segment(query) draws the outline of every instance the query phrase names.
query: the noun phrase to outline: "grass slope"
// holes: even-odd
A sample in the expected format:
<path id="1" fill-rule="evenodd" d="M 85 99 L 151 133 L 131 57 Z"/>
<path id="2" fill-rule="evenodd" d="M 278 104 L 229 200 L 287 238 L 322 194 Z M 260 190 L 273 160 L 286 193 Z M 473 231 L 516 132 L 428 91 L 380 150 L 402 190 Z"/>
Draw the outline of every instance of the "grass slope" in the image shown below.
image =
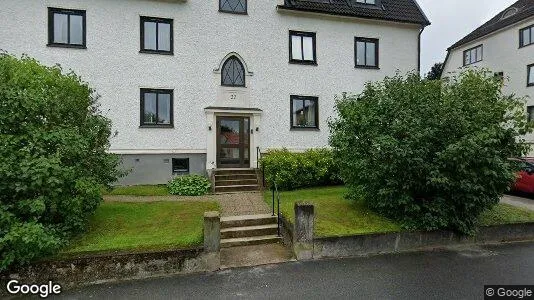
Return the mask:
<path id="1" fill-rule="evenodd" d="M 284 216 L 289 217 L 290 222 L 294 222 L 294 202 L 306 202 L 314 204 L 316 216 L 315 229 L 315 235 L 322 237 L 380 233 L 401 231 L 401 227 L 393 221 L 380 216 L 370 210 L 361 203 L 354 203 L 343 198 L 347 188 L 340 186 L 336 187 L 322 187 L 298 190 L 285 192 L 281 192 L 281 200 L 280 209 Z M 484 226 L 519 223 L 530 222 L 534 222 L 534 211 L 516 207 L 505 204 L 499 204 L 491 210 L 487 211 L 480 216 L 480 225 Z M 265 201 L 272 206 L 272 191 L 266 191 L 264 195 Z"/>
<path id="2" fill-rule="evenodd" d="M 73 254 L 89 252 L 103 252 L 141 250 L 157 250 L 198 246 L 203 243 L 203 216 L 205 211 L 219 210 L 218 204 L 214 202 L 163 202 L 141 203 L 120 203 L 115 202 L 102 204 L 91 219 L 88 231 L 74 240 L 68 248 L 64 250 L 62 254 Z"/>

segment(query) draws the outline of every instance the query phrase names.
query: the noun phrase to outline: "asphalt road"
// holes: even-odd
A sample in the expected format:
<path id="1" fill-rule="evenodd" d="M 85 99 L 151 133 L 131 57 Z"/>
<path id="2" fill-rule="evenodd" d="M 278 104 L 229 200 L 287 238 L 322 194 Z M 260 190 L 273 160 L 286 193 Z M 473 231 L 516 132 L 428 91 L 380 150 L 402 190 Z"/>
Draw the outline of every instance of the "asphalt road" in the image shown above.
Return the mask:
<path id="1" fill-rule="evenodd" d="M 483 285 L 488 284 L 534 284 L 534 242 L 495 246 L 460 248 L 449 250 L 357 258 L 288 263 L 259 267 L 225 270 L 216 273 L 188 275 L 94 286 L 64 292 L 59 298 L 70 299 L 220 299 L 350 299 L 483 299 Z"/>

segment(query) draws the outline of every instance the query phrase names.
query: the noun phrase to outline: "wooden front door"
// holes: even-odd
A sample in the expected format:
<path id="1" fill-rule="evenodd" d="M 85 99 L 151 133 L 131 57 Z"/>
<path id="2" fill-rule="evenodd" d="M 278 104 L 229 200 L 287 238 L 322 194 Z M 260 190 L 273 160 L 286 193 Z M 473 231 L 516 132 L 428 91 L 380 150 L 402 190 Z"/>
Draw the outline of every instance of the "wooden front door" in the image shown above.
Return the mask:
<path id="1" fill-rule="evenodd" d="M 250 168 L 250 121 L 248 117 L 217 117 L 217 168 Z"/>

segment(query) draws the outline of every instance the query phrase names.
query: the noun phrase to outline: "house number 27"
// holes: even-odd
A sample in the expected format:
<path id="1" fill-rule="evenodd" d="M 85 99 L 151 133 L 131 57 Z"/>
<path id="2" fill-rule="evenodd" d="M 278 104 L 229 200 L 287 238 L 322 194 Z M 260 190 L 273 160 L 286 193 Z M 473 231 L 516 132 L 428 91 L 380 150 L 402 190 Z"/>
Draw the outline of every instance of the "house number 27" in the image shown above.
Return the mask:
<path id="1" fill-rule="evenodd" d="M 237 96 L 236 94 L 230 94 L 230 100 L 234 100 L 238 97 Z"/>

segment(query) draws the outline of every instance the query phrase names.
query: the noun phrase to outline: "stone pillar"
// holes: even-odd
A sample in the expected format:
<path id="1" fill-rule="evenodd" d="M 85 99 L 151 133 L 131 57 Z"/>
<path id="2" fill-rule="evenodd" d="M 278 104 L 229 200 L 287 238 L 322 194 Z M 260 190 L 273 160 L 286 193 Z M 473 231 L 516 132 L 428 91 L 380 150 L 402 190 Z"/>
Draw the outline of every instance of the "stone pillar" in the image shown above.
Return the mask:
<path id="1" fill-rule="evenodd" d="M 313 249 L 314 227 L 314 207 L 312 204 L 300 203 L 295 203 L 294 209 L 295 213 L 295 221 L 293 237 L 293 248 L 295 255 L 298 260 L 307 260 L 313 258 Z"/>
<path id="2" fill-rule="evenodd" d="M 220 233 L 220 213 L 216 211 L 211 211 L 209 212 L 205 212 L 204 217 L 204 251 L 209 253 L 210 252 L 218 252 L 220 249 L 220 242 L 221 238 Z"/>

